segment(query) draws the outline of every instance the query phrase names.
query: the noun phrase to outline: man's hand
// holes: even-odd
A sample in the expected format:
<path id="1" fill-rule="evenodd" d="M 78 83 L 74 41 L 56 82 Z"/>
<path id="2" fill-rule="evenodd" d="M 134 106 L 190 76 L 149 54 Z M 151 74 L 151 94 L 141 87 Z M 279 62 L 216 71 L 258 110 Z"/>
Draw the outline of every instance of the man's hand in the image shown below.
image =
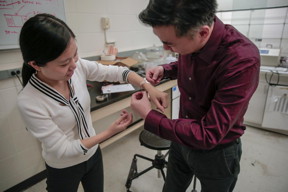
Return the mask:
<path id="1" fill-rule="evenodd" d="M 149 81 L 152 85 L 156 85 L 157 84 L 161 81 L 164 76 L 164 68 L 162 66 L 158 66 L 153 68 L 152 68 L 146 71 L 146 77 L 147 81 Z"/>
<path id="2" fill-rule="evenodd" d="M 145 120 L 146 117 L 151 110 L 152 109 L 150 101 L 149 101 L 147 93 L 144 91 L 142 92 L 138 92 L 134 93 L 131 97 L 131 103 L 130 105 L 133 111 L 137 113 L 141 116 L 141 118 Z"/>
<path id="3" fill-rule="evenodd" d="M 168 94 L 160 91 L 155 88 L 154 89 L 150 89 L 152 88 L 148 86 L 147 85 L 146 90 L 149 94 L 151 100 L 162 113 L 164 113 L 164 109 L 167 108 L 168 104 Z M 162 79 L 164 75 L 164 69 L 162 66 L 158 66 L 148 70 L 146 73 L 146 80 L 152 84 L 153 85 L 159 84 L 159 83 Z"/>

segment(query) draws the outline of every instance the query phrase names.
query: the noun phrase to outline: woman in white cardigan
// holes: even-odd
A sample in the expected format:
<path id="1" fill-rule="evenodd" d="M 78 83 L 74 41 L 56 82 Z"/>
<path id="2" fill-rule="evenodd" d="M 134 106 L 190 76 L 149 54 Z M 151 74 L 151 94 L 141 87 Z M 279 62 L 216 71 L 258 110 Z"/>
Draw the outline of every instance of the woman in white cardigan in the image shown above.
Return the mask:
<path id="1" fill-rule="evenodd" d="M 77 191 L 80 181 L 85 191 L 103 192 L 103 167 L 101 151 L 98 144 L 117 133 L 124 130 L 132 121 L 132 115 L 126 111 L 122 111 L 120 117 L 114 122 L 103 132 L 96 134 L 92 124 L 90 112 L 90 98 L 86 83 L 87 80 L 93 81 L 128 82 L 134 85 L 144 88 L 149 94 L 152 100 L 159 109 L 163 111 L 167 104 L 167 94 L 160 92 L 138 75 L 125 67 L 109 66 L 105 66 L 98 63 L 85 60 L 78 57 L 75 35 L 67 25 L 61 20 L 49 14 L 38 14 L 25 22 L 20 34 L 20 46 L 24 62 L 22 70 L 22 75 L 24 87 L 18 97 L 18 104 L 20 112 L 26 124 L 29 131 L 34 136 L 41 142 L 42 148 L 42 155 L 46 163 L 47 173 L 47 191 Z"/>

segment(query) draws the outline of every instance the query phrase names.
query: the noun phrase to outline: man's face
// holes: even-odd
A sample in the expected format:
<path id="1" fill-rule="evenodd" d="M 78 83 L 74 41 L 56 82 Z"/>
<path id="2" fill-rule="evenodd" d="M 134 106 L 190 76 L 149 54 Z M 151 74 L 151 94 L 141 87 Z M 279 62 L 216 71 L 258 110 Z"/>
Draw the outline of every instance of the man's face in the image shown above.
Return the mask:
<path id="1" fill-rule="evenodd" d="M 178 53 L 182 55 L 189 54 L 196 52 L 202 48 L 203 47 L 202 42 L 201 36 L 197 30 L 194 34 L 193 37 L 187 36 L 177 37 L 176 34 L 175 27 L 171 25 L 169 26 L 159 26 L 153 27 L 153 31 L 155 35 L 157 35 L 160 40 L 161 40 L 163 44 L 163 49 L 168 50 Z"/>

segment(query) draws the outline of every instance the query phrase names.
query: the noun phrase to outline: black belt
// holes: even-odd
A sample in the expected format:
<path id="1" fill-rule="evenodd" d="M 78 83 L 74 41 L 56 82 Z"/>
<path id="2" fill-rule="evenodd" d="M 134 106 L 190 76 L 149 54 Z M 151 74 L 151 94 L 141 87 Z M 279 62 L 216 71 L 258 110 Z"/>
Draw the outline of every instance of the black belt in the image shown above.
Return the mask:
<path id="1" fill-rule="evenodd" d="M 201 152 L 207 152 L 215 150 L 223 149 L 231 146 L 235 144 L 239 144 L 241 141 L 241 139 L 239 138 L 235 139 L 234 141 L 224 144 L 220 144 L 215 147 L 211 149 L 206 150 L 202 149 L 196 149 L 192 151 Z"/>
<path id="2" fill-rule="evenodd" d="M 229 147 L 235 144 L 239 144 L 240 142 L 240 138 L 237 138 L 237 139 L 231 142 L 224 144 L 220 144 L 215 147 L 212 149 L 210 150 L 217 149 L 221 149 Z"/>

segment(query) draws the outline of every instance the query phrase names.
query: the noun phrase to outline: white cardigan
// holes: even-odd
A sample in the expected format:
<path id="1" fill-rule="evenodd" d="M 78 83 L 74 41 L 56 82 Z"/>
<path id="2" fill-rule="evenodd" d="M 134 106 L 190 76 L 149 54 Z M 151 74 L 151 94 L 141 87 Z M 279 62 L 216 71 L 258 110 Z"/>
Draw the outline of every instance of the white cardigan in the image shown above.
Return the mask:
<path id="1" fill-rule="evenodd" d="M 64 168 L 78 164 L 87 160 L 94 154 L 98 147 L 97 145 L 88 150 L 86 154 L 84 155 L 79 137 L 77 125 L 75 118 L 69 106 L 63 106 L 50 97 L 41 92 L 28 83 L 20 93 L 18 96 L 18 107 L 28 130 L 42 143 L 42 155 L 46 163 L 50 166 L 56 168 Z M 96 134 L 92 124 L 90 112 L 90 96 L 87 87 L 86 80 L 95 81 L 123 82 L 127 81 L 127 67 L 107 66 L 94 62 L 82 59 L 78 59 L 77 66 L 72 77 L 72 83 L 74 87 L 76 95 L 84 110 L 88 126 L 88 130 L 91 137 Z"/>

